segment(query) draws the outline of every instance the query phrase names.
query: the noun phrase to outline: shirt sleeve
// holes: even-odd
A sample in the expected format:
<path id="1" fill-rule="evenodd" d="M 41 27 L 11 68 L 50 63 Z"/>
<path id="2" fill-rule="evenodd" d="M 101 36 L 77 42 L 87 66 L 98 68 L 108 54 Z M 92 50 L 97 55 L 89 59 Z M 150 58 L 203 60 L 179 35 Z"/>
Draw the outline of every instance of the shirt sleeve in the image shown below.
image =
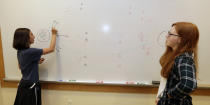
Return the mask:
<path id="1" fill-rule="evenodd" d="M 178 71 L 180 78 L 180 82 L 177 83 L 175 87 L 169 90 L 167 94 L 171 96 L 171 97 L 178 98 L 183 98 L 194 90 L 195 90 L 197 86 L 196 75 L 195 77 L 196 71 L 193 59 L 189 57 L 182 57 L 184 58 L 180 58 L 178 62 Z"/>
<path id="2" fill-rule="evenodd" d="M 168 81 L 163 77 L 161 75 L 160 84 L 158 90 L 157 98 L 163 97 L 162 96 L 162 95 L 166 85 L 166 81 Z"/>
<path id="3" fill-rule="evenodd" d="M 43 52 L 43 50 L 42 49 L 32 48 L 31 47 L 30 56 L 32 57 L 29 57 L 33 60 L 31 61 L 39 61 Z"/>

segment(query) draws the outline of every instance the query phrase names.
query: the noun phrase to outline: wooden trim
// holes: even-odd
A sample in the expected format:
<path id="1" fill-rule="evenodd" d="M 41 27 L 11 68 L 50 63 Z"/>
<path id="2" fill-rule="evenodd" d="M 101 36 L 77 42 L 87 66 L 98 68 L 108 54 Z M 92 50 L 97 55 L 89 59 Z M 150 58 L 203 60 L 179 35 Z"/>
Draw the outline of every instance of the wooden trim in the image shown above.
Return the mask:
<path id="1" fill-rule="evenodd" d="M 44 82 L 46 83 L 41 83 L 43 89 L 56 90 L 65 90 L 78 91 L 82 91 L 99 92 L 108 92 L 125 93 L 139 93 L 152 94 L 157 92 L 157 87 L 150 87 L 134 86 L 127 86 L 111 85 L 107 85 L 91 84 L 81 84 L 59 83 L 52 83 Z M 2 87 L 8 87 L 17 88 L 18 81 L 2 81 Z"/>
<path id="2" fill-rule="evenodd" d="M 150 94 L 157 94 L 158 88 L 158 86 L 126 86 L 114 85 L 110 85 L 92 84 L 83 84 L 65 83 L 55 83 L 45 82 L 40 84 L 42 84 L 42 89 L 56 90 L 67 91 L 81 91 L 98 92 L 106 92 L 123 93 L 133 93 Z M 199 88 L 191 94 L 193 95 L 197 95 L 210 96 L 210 89 L 208 88 Z M 2 87 L 13 88 L 17 88 L 18 84 L 18 81 L 6 81 L 2 80 Z"/>
<path id="3" fill-rule="evenodd" d="M 200 89 L 198 88 L 197 90 L 192 93 L 192 95 L 197 95 L 210 96 L 210 89 Z"/>
<path id="4" fill-rule="evenodd" d="M 4 77 L 5 79 L 5 74 L 4 65 L 3 52 L 2 44 L 1 33 L 1 27 L 0 30 L 0 79 L 1 81 Z"/>

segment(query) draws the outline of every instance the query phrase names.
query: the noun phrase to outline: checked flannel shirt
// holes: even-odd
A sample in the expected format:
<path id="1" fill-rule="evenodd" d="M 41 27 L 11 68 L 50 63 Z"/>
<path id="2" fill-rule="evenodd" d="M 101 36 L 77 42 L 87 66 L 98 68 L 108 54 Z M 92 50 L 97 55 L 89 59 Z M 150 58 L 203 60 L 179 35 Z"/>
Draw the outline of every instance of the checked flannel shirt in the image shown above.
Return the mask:
<path id="1" fill-rule="evenodd" d="M 162 96 L 158 102 L 158 105 L 192 105 L 192 99 L 190 95 L 190 93 L 196 89 L 197 88 L 196 71 L 196 70 L 193 58 L 193 54 L 191 53 L 186 52 L 182 54 L 175 58 L 175 62 L 173 66 L 170 74 L 167 80 L 166 86 Z M 168 95 L 172 97 L 170 99 L 168 96 Z"/>

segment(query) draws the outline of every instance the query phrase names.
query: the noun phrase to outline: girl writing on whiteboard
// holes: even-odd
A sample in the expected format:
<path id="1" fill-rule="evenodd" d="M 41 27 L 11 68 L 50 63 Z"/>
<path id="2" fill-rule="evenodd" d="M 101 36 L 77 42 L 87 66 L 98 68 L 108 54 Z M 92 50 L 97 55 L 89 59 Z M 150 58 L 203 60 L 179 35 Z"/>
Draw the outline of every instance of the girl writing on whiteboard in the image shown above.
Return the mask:
<path id="1" fill-rule="evenodd" d="M 198 29 L 196 25 L 188 22 L 179 22 L 172 24 L 171 28 L 168 32 L 166 39 L 166 50 L 165 52 L 160 59 L 160 63 L 162 68 L 161 73 L 161 84 L 160 84 L 156 102 L 157 105 L 192 105 L 192 99 L 190 95 L 196 88 L 197 86 L 197 80 L 196 80 L 198 64 L 198 59 L 197 61 L 198 53 L 197 51 L 198 47 L 199 33 Z M 164 83 L 165 80 L 165 85 Z"/>
<path id="2" fill-rule="evenodd" d="M 35 43 L 34 42 L 35 37 L 29 28 L 17 28 L 14 34 L 13 45 L 13 46 L 17 51 L 17 57 L 20 70 L 21 70 L 22 78 L 19 84 L 16 97 L 14 104 L 15 105 L 41 105 L 41 88 L 39 80 L 38 65 L 39 64 L 40 64 L 45 60 L 40 56 L 42 55 L 50 53 L 54 51 L 55 47 L 57 31 L 55 28 L 52 28 L 51 32 L 52 32 L 51 42 L 49 47 L 47 48 L 40 49 L 36 48 L 30 48 L 31 44 Z"/>

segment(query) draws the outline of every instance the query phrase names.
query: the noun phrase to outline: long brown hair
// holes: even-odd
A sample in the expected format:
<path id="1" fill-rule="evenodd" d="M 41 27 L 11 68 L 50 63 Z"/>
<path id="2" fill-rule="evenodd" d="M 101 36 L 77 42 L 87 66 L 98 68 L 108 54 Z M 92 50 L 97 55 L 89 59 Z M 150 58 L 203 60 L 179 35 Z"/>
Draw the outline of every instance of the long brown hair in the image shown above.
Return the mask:
<path id="1" fill-rule="evenodd" d="M 178 46 L 176 50 L 174 52 L 173 49 L 171 47 L 167 46 L 166 45 L 166 50 L 162 56 L 161 56 L 160 60 L 160 64 L 162 68 L 161 71 L 161 76 L 167 78 L 168 78 L 169 75 L 174 64 L 174 61 L 176 57 L 185 52 L 190 52 L 194 54 L 194 59 L 196 70 L 197 70 L 198 66 L 198 45 L 199 35 L 199 31 L 196 25 L 192 23 L 186 22 L 177 22 L 173 24 L 172 23 L 172 27 L 174 26 L 177 33 L 181 37 L 181 41 Z M 196 72 L 197 75 L 197 71 Z"/>

